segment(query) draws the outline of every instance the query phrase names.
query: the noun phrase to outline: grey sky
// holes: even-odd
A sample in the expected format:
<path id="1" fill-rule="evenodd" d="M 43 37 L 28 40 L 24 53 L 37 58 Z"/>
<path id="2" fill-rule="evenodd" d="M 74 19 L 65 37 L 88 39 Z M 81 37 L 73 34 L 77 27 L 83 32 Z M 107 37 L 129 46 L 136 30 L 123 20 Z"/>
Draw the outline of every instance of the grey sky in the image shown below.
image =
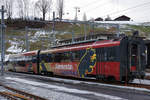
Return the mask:
<path id="1" fill-rule="evenodd" d="M 150 15 L 149 11 L 150 7 L 150 0 L 65 0 L 65 8 L 67 13 L 67 10 L 70 14 L 65 16 L 65 18 L 69 17 L 70 18 L 74 18 L 75 12 L 74 7 L 76 6 L 80 7 L 81 12 L 79 13 L 79 17 L 81 20 L 84 12 L 85 12 L 88 18 L 88 19 L 93 17 L 94 18 L 101 17 L 106 18 L 107 15 L 111 15 L 109 16 L 113 18 L 120 16 L 121 15 L 126 15 L 130 17 L 135 21 L 150 21 Z M 128 8 L 132 8 L 125 11 L 122 11 Z M 113 13 L 113 12 L 117 12 L 118 13 Z"/>
<path id="2" fill-rule="evenodd" d="M 80 7 L 80 12 L 78 13 L 78 17 L 81 21 L 83 18 L 83 14 L 86 13 L 87 17 L 87 19 L 100 17 L 104 18 L 108 17 L 106 16 L 108 15 L 113 19 L 117 17 L 122 15 L 126 15 L 132 18 L 132 20 L 137 21 L 150 21 L 150 0 L 64 0 L 65 2 L 65 8 L 64 12 L 66 14 L 62 17 L 65 19 L 74 19 L 75 15 L 75 11 L 74 7 Z M 33 9 L 34 2 L 38 1 L 36 0 L 29 0 L 30 2 L 30 8 Z M 56 8 L 55 6 L 56 0 L 53 0 L 53 6 L 52 11 L 56 11 L 55 10 Z M 30 10 L 30 15 L 33 15 L 33 10 Z M 38 12 L 36 15 L 37 17 L 41 16 Z M 14 16 L 17 16 L 17 11 L 15 11 Z M 52 17 L 52 12 L 51 13 L 51 19 Z M 18 0 L 13 0 L 16 1 Z M 128 9 L 129 8 L 131 9 Z M 68 13 L 70 14 L 67 14 Z M 47 17 L 48 19 L 48 16 Z"/>

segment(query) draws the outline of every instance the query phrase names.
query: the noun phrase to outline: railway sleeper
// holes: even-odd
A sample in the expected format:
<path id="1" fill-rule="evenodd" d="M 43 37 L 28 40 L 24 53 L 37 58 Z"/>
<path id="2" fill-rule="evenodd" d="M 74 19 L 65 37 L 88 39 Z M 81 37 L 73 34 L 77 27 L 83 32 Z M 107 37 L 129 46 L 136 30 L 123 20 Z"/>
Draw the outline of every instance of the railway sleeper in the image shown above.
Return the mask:
<path id="1" fill-rule="evenodd" d="M 33 100 L 23 95 L 16 93 L 7 92 L 3 92 L 4 94 L 9 95 L 13 97 L 18 98 L 24 100 Z"/>
<path id="2" fill-rule="evenodd" d="M 8 99 L 14 100 L 18 100 L 16 98 L 10 95 L 3 93 L 5 92 L 0 92 L 0 95 Z"/>
<path id="3" fill-rule="evenodd" d="M 37 100 L 47 100 L 47 99 L 34 95 L 26 92 L 15 89 L 11 87 L 5 86 L 7 85 L 0 84 L 0 86 L 2 86 L 9 90 L 10 90 L 19 94 L 22 94 L 19 96 L 26 96 L 30 98 L 33 98 L 31 99 L 25 99 L 26 100 L 32 100 L 32 99 Z M 23 99 L 23 100 L 24 100 L 24 99 Z"/>

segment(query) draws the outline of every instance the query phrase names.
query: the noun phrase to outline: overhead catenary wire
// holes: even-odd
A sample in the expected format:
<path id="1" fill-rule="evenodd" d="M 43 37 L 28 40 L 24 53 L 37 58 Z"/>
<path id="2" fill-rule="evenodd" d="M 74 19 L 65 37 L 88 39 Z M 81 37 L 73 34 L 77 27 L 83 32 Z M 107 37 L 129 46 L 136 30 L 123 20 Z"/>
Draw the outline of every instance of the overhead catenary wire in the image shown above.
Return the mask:
<path id="1" fill-rule="evenodd" d="M 89 8 L 85 10 L 88 10 L 88 12 L 95 11 L 96 8 L 100 8 L 107 5 L 108 3 L 109 5 L 112 0 L 110 1 L 111 0 L 108 1 L 100 4 L 98 3 L 95 4 L 99 4 L 93 8 Z M 83 9 L 84 9 L 84 8 L 83 7 Z"/>
<path id="2" fill-rule="evenodd" d="M 104 2 L 99 4 L 99 3 L 96 3 L 97 6 L 94 6 L 94 8 L 92 7 L 92 8 L 87 8 L 88 7 L 94 4 L 91 4 L 89 6 L 87 5 L 86 7 L 81 7 L 81 9 L 85 9 L 85 11 L 88 11 L 87 13 L 91 12 L 91 11 L 96 11 L 92 9 L 100 8 L 107 5 L 110 4 L 111 1 L 114 1 L 112 0 L 110 1 L 110 0 L 106 2 Z M 95 3 L 94 1 L 93 3 Z M 98 4 L 98 5 L 97 5 Z M 87 8 L 87 9 L 86 8 Z"/>
<path id="3" fill-rule="evenodd" d="M 144 14 L 149 12 L 146 12 L 142 14 L 145 15 L 137 18 L 139 19 L 143 19 L 144 17 L 144 20 L 139 20 L 139 22 L 144 22 L 142 21 L 146 22 L 149 22 L 150 20 L 149 21 L 150 16 L 148 15 L 146 15 Z"/>
<path id="4" fill-rule="evenodd" d="M 104 17 L 108 15 L 112 15 L 116 14 L 130 10 L 143 6 L 150 4 L 150 2 L 144 2 L 146 3 L 139 4 L 125 9 L 117 11 L 110 13 L 109 13 L 106 15 L 100 17 Z"/>
<path id="5" fill-rule="evenodd" d="M 106 2 L 100 5 L 96 6 L 92 9 L 88 10 L 88 12 L 94 11 L 92 12 L 97 11 L 94 9 L 99 8 L 100 8 L 109 4 L 110 6 L 110 1 L 109 1 L 107 2 Z M 111 0 L 111 1 L 112 1 L 113 0 Z"/>
<path id="6" fill-rule="evenodd" d="M 134 12 L 134 11 L 137 11 L 136 13 L 141 13 L 139 10 L 142 10 L 142 14 L 143 14 L 143 12 L 147 12 L 147 11 L 149 12 L 149 10 L 146 10 L 149 9 L 150 6 L 149 5 L 144 5 L 145 6 L 139 7 L 137 9 L 128 10 L 123 13 Z M 144 9 L 143 11 L 142 9 Z M 141 9 L 141 8 L 143 8 Z M 136 14 L 134 13 L 134 14 Z M 138 11 L 137 10 L 138 10 Z"/>
<path id="7" fill-rule="evenodd" d="M 145 15 L 147 15 L 146 13 L 148 13 L 149 12 L 149 10 L 146 10 L 146 9 L 149 9 L 149 5 L 144 5 L 144 6 L 142 6 L 142 9 L 140 8 L 138 9 L 127 10 L 127 11 L 124 11 L 124 14 L 126 14 L 126 15 L 130 13 L 130 15 L 132 16 L 132 15 L 135 15 L 135 12 L 137 16 L 136 17 L 143 16 L 143 19 Z M 117 14 L 113 16 L 116 17 L 117 16 Z M 142 9 L 145 9 L 145 10 L 142 10 Z M 131 12 L 134 12 L 134 13 L 131 13 Z M 140 10 L 142 10 L 142 12 Z M 121 13 L 121 12 L 120 13 Z M 119 13 L 118 14 L 119 14 Z M 138 15 L 137 14 L 138 14 Z M 143 15 L 144 15 L 144 16 Z"/>
<path id="8" fill-rule="evenodd" d="M 81 8 L 87 8 L 87 7 L 92 5 L 96 3 L 95 2 L 99 1 L 97 0 L 90 2 L 85 5 L 81 6 Z"/>
<path id="9" fill-rule="evenodd" d="M 146 2 L 141 4 L 140 4 L 126 8 L 122 10 L 121 9 L 120 11 L 118 7 L 116 8 L 118 8 L 117 11 L 115 11 L 111 13 L 109 13 L 103 16 L 99 16 L 101 17 L 102 17 L 102 18 L 107 16 L 108 15 L 114 15 L 124 12 L 133 10 L 133 9 L 141 7 L 146 6 L 149 4 L 150 4 L 150 2 Z M 94 9 L 89 9 L 88 12 L 88 13 L 92 11 L 93 12 L 98 10 L 95 10 L 95 9 L 100 8 L 104 6 L 106 6 L 106 3 L 107 5 L 110 1 L 109 2 L 105 2 L 105 5 L 104 3 L 101 5 L 99 5 L 93 8 Z M 118 6 L 119 6 L 119 3 L 118 2 L 120 1 L 117 1 L 117 6 Z M 111 10 L 107 11 L 109 12 L 113 11 Z"/>

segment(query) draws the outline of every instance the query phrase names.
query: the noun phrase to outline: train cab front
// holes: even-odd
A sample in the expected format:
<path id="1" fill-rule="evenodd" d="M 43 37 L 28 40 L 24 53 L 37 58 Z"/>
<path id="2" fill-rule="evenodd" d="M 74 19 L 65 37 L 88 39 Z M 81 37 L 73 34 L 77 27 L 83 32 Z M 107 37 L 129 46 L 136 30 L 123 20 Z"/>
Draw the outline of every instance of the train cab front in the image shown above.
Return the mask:
<path id="1" fill-rule="evenodd" d="M 146 56 L 145 52 L 146 48 L 142 40 L 138 39 L 140 40 L 132 41 L 129 45 L 129 65 L 130 75 L 132 79 L 137 78 L 143 79 L 145 76 L 146 61 Z"/>

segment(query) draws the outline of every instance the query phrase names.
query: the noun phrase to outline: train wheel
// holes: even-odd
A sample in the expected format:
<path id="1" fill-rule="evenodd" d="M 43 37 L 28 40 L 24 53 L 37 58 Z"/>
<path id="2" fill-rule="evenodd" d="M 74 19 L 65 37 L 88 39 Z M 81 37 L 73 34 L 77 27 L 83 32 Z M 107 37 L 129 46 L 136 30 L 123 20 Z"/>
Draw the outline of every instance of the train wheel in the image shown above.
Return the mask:
<path id="1" fill-rule="evenodd" d="M 106 79 L 110 82 L 115 82 L 116 80 L 114 76 L 110 76 Z"/>
<path id="2" fill-rule="evenodd" d="M 55 73 L 51 72 L 46 73 L 49 75 L 47 76 L 54 76 L 54 74 Z"/>
<path id="3" fill-rule="evenodd" d="M 99 75 L 96 75 L 96 80 L 100 80 L 100 79 Z"/>
<path id="4" fill-rule="evenodd" d="M 133 81 L 133 78 L 128 77 L 126 80 L 126 77 L 122 77 L 122 78 L 121 82 L 124 83 L 128 83 Z"/>

